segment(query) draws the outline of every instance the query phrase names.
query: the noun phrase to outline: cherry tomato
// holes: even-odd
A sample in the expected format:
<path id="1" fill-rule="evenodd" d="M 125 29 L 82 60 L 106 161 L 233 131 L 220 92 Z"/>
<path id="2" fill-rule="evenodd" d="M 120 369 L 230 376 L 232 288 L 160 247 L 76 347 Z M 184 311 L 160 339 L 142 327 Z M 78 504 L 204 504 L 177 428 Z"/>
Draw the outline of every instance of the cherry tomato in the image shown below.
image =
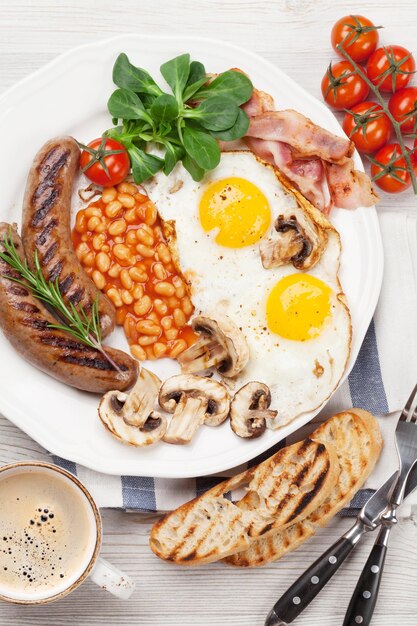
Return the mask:
<path id="1" fill-rule="evenodd" d="M 393 45 L 388 47 L 379 48 L 372 54 L 367 63 L 367 74 L 372 83 L 379 86 L 380 90 L 390 92 L 394 92 L 406 86 L 408 83 L 415 69 L 415 63 L 414 58 L 410 52 L 402 46 Z M 387 73 L 383 79 L 383 73 Z"/>
<path id="2" fill-rule="evenodd" d="M 334 25 L 331 32 L 331 41 L 333 49 L 340 55 L 341 53 L 336 47 L 341 44 L 354 61 L 361 62 L 366 61 L 375 50 L 378 44 L 379 37 L 377 27 L 368 19 L 360 15 L 351 15 L 340 18 Z"/>
<path id="3" fill-rule="evenodd" d="M 354 142 L 357 149 L 364 153 L 372 153 L 383 147 L 387 142 L 390 136 L 392 128 L 391 122 L 385 113 L 383 113 L 382 107 L 374 102 L 363 102 L 353 107 L 345 116 L 343 122 L 343 129 L 349 138 Z"/>
<path id="4" fill-rule="evenodd" d="M 106 187 L 116 185 L 122 182 L 126 177 L 130 169 L 130 162 L 128 154 L 124 146 L 115 140 L 108 138 L 97 138 L 92 141 L 86 146 L 81 146 L 84 148 L 81 154 L 80 161 L 80 167 L 87 177 L 95 184 Z"/>
<path id="5" fill-rule="evenodd" d="M 341 109 L 350 108 L 366 99 L 369 92 L 369 87 L 360 76 L 356 75 L 352 66 L 348 61 L 342 61 L 332 65 L 331 63 L 325 75 L 322 80 L 321 87 L 323 97 L 328 104 L 336 109 Z"/>
<path id="6" fill-rule="evenodd" d="M 374 158 L 380 165 L 373 162 L 371 168 L 371 175 L 376 185 L 386 192 L 391 193 L 398 193 L 410 187 L 411 183 L 410 173 L 406 170 L 407 166 L 405 159 L 401 156 L 395 157 L 401 154 L 401 147 L 396 142 L 385 146 L 378 151 Z M 384 169 L 384 165 L 386 169 L 385 173 L 380 174 Z"/>
<path id="7" fill-rule="evenodd" d="M 401 125 L 401 131 L 404 133 L 412 133 L 417 131 L 417 87 L 407 87 L 402 89 L 401 89 L 391 96 L 388 107 L 393 116 Z"/>

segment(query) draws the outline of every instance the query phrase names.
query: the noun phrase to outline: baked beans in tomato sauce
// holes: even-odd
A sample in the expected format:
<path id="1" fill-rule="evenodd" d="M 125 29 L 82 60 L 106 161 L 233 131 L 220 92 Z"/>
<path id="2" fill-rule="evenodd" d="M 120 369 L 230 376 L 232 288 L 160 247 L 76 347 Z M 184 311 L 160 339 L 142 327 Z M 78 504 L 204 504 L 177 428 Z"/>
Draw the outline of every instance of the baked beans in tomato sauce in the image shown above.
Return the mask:
<path id="1" fill-rule="evenodd" d="M 116 308 L 116 323 L 123 326 L 133 356 L 141 360 L 165 357 L 175 358 L 195 341 L 196 336 L 187 323 L 194 309 L 190 298 L 189 287 L 175 265 L 163 234 L 162 223 L 155 206 L 149 198 L 132 183 L 124 182 L 115 187 L 105 188 L 99 197 L 91 202 L 86 208 L 78 211 L 72 235 L 73 244 L 77 255 L 84 269 L 99 289 L 105 292 Z"/>

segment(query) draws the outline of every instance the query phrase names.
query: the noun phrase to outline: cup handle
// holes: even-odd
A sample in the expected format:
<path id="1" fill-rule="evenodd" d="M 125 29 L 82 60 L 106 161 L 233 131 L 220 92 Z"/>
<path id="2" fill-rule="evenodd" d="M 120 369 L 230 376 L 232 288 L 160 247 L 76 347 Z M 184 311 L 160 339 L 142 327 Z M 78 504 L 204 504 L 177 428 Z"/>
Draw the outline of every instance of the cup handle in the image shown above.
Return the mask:
<path id="1" fill-rule="evenodd" d="M 90 575 L 91 580 L 100 587 L 104 589 L 120 599 L 125 600 L 129 599 L 135 588 L 135 583 L 132 579 L 103 558 L 99 557 Z"/>

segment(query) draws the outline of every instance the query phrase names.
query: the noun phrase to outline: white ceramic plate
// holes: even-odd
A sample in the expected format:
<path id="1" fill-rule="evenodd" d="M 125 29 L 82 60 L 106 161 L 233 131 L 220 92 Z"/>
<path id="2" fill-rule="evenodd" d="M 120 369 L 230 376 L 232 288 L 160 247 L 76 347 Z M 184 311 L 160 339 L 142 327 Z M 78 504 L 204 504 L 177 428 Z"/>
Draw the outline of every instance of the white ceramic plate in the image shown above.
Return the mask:
<path id="1" fill-rule="evenodd" d="M 106 110 L 106 102 L 114 87 L 111 80 L 113 63 L 120 52 L 126 52 L 133 62 L 144 67 L 157 78 L 161 62 L 188 51 L 193 59 L 203 61 L 209 72 L 219 72 L 237 66 L 247 72 L 256 86 L 272 94 L 279 108 L 294 108 L 334 133 L 342 135 L 341 129 L 330 111 L 272 64 L 252 53 L 223 42 L 195 37 L 146 37 L 133 35 L 119 37 L 75 49 L 61 56 L 14 87 L 0 98 L 0 135 L 2 139 L 2 154 L 8 157 L 0 169 L 1 219 L 21 223 L 21 201 L 26 178 L 33 156 L 45 141 L 54 136 L 70 134 L 84 142 L 99 135 L 112 124 Z M 26 363 L 0 334 L 0 378 L 1 382 L 0 409 L 7 417 L 51 452 L 104 473 L 166 477 L 189 477 L 219 472 L 248 461 L 309 421 L 317 412 L 304 414 L 283 429 L 267 432 L 259 439 L 248 441 L 237 439 L 227 423 L 217 428 L 202 427 L 190 446 L 161 444 L 147 449 L 137 449 L 123 445 L 106 432 L 97 416 L 98 397 L 75 390 L 58 382 Z M 347 375 L 354 363 L 377 302 L 382 278 L 383 258 L 379 226 L 374 208 L 360 208 L 354 211 L 335 210 L 331 218 L 341 234 L 343 246 L 340 277 L 351 309 L 354 334 Z M 120 328 L 112 335 L 111 344 L 126 350 L 128 345 Z M 176 372 L 173 363 L 166 361 L 157 368 L 166 376 Z M 360 158 L 356 154 L 356 166 L 363 170 Z"/>

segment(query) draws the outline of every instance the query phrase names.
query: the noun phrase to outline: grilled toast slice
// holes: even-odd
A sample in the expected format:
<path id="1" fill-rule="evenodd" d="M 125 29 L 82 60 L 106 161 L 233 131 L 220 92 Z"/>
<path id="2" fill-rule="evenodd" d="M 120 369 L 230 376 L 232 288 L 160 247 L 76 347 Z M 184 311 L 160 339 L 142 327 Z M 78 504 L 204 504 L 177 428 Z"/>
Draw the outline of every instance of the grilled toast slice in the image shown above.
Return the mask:
<path id="1" fill-rule="evenodd" d="M 344 507 L 363 484 L 373 469 L 381 451 L 382 441 L 378 420 L 369 413 L 360 409 L 352 409 L 336 415 L 320 425 L 309 437 L 326 445 L 331 444 L 336 447 L 340 468 L 340 475 L 328 498 L 315 510 L 302 520 L 286 528 L 270 534 L 253 542 L 248 549 L 228 557 L 224 560 L 229 564 L 242 567 L 260 566 L 280 558 L 290 551 L 295 549 L 316 532 L 317 528 L 326 525 L 331 517 Z"/>
<path id="2" fill-rule="evenodd" d="M 336 451 L 332 444 L 307 439 L 279 451 L 261 464 L 219 484 L 197 498 L 183 505 L 157 522 L 151 531 L 150 546 L 156 555 L 165 560 L 184 565 L 198 565 L 215 561 L 247 548 L 259 538 L 295 523 L 313 512 L 329 495 L 338 480 L 339 470 Z M 235 504 L 229 497 L 229 492 L 243 486 L 247 486 L 247 494 Z"/>

